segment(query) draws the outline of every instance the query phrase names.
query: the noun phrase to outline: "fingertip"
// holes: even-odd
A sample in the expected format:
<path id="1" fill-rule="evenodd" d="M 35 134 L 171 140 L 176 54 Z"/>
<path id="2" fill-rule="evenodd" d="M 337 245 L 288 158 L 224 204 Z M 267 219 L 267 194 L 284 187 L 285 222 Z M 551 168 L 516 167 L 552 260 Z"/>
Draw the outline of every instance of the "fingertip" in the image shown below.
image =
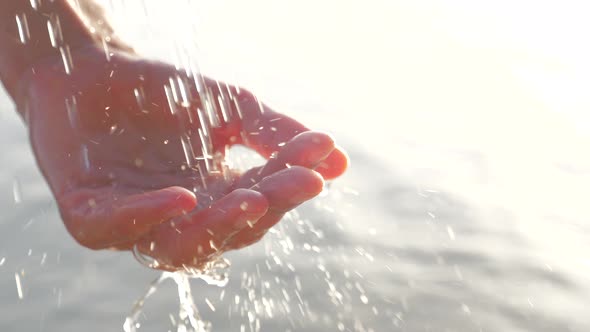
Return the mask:
<path id="1" fill-rule="evenodd" d="M 307 189 L 305 190 L 307 194 L 315 196 L 321 193 L 324 187 L 325 183 L 323 176 L 318 172 L 314 170 L 309 170 L 311 175 L 306 187 Z"/>
<path id="2" fill-rule="evenodd" d="M 313 144 L 327 149 L 334 148 L 335 142 L 331 134 L 326 132 L 318 131 L 305 131 L 294 136 L 292 140 L 304 140 L 308 141 Z"/>
<path id="3" fill-rule="evenodd" d="M 310 169 L 299 166 L 293 166 L 267 177 L 251 188 L 261 193 L 268 199 L 270 207 L 275 210 L 286 211 L 316 196 L 323 190 L 324 180 L 320 174 Z"/>
<path id="4" fill-rule="evenodd" d="M 262 216 L 268 211 L 269 203 L 265 196 L 261 193 L 253 190 L 247 189 L 236 189 L 229 195 L 235 196 L 236 201 L 235 205 L 239 206 L 240 210 L 244 213 L 255 216 L 257 215 Z"/>
<path id="5" fill-rule="evenodd" d="M 183 208 L 186 211 L 190 211 L 195 207 L 197 203 L 197 199 L 195 194 L 191 191 L 185 188 L 177 186 L 167 188 L 162 190 L 167 191 L 170 196 L 170 199 L 174 201 L 178 206 Z"/>
<path id="6" fill-rule="evenodd" d="M 147 200 L 143 203 L 164 212 L 163 213 L 164 218 L 171 218 L 190 211 L 196 207 L 197 199 L 193 192 L 185 188 L 177 186 L 173 186 L 151 192 L 147 194 Z"/>
<path id="7" fill-rule="evenodd" d="M 346 152 L 340 147 L 336 146 L 336 148 L 331 152 L 329 156 L 320 163 L 314 170 L 322 175 L 325 180 L 330 180 L 338 177 L 342 175 L 348 168 L 350 164 L 350 159 Z"/>

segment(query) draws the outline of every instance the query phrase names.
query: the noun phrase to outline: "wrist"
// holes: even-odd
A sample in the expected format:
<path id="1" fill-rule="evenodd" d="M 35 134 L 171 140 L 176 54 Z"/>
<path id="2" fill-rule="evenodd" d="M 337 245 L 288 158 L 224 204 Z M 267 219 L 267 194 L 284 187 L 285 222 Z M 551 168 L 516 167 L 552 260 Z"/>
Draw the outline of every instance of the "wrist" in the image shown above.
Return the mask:
<path id="1" fill-rule="evenodd" d="M 30 2 L 23 0 L 1 0 L 0 5 L 0 79 L 17 105 L 19 112 L 23 115 L 22 105 L 26 87 L 35 72 L 35 68 L 49 61 L 58 61 L 63 62 L 63 72 L 69 73 L 75 65 L 75 58 L 72 62 L 71 54 L 79 49 L 91 46 L 107 49 L 119 49 L 132 50 L 112 36 L 112 32 L 100 10 L 95 9 L 90 17 L 85 17 L 81 12 L 81 8 L 75 7 L 67 0 L 59 0 Z M 80 2 L 88 5 L 94 3 L 89 0 L 84 0 Z M 101 25 L 100 29 L 93 28 L 94 23 Z M 104 32 L 111 32 L 105 36 Z"/>
<path id="2" fill-rule="evenodd" d="M 43 1 L 33 7 L 29 1 L 23 1 L 9 0 L 0 5 L 0 77 L 12 98 L 18 103 L 18 89 L 19 83 L 28 71 L 34 71 L 35 64 L 46 58 L 57 57 L 67 57 L 71 50 L 84 45 L 95 42 L 94 38 L 75 11 L 66 0 Z"/>

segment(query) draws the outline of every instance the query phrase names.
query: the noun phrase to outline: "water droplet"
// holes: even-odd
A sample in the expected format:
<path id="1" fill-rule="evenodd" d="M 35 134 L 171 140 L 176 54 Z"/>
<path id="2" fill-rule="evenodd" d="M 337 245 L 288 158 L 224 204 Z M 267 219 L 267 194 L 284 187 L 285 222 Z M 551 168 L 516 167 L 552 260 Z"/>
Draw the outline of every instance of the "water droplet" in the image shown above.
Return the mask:
<path id="1" fill-rule="evenodd" d="M 18 273 L 15 273 L 15 279 L 17 290 L 18 297 L 22 300 L 23 299 L 23 295 L 21 281 L 20 277 Z"/>
<path id="2" fill-rule="evenodd" d="M 78 129 L 79 119 L 77 104 L 77 101 L 74 95 L 70 97 L 65 99 L 66 110 L 67 110 L 69 122 L 70 122 L 70 126 L 74 129 Z"/>
<path id="3" fill-rule="evenodd" d="M 60 47 L 59 48 L 62 59 L 62 61 L 64 65 L 64 69 L 66 73 L 66 74 L 70 75 L 74 67 L 74 66 L 69 46 L 65 45 Z"/>
<path id="4" fill-rule="evenodd" d="M 177 105 L 174 99 L 174 98 L 171 86 L 165 85 L 164 88 L 168 103 L 168 104 L 171 114 L 173 114 L 173 115 L 177 113 Z"/>
<path id="5" fill-rule="evenodd" d="M 447 225 L 447 227 L 446 227 L 449 238 L 453 241 L 454 241 L 456 237 L 455 238 L 455 233 L 451 226 Z"/>
<path id="6" fill-rule="evenodd" d="M 364 294 L 363 293 L 360 297 L 361 302 L 364 304 L 368 304 L 369 301 L 367 296 Z"/>
<path id="7" fill-rule="evenodd" d="M 134 161 L 135 166 L 139 168 L 141 168 L 142 167 L 144 163 L 142 159 L 140 158 L 136 158 Z"/>
<path id="8" fill-rule="evenodd" d="M 259 107 L 259 110 L 260 114 L 264 114 L 264 106 L 260 99 L 259 99 L 256 97 L 255 97 Z"/>
<path id="9" fill-rule="evenodd" d="M 237 113 L 239 118 L 242 119 L 243 119 L 243 116 L 239 101 L 238 102 L 238 98 L 234 98 L 233 100 L 235 107 L 235 109 Z"/>
<path id="10" fill-rule="evenodd" d="M 243 202 L 240 204 L 240 208 L 242 211 L 246 211 L 248 207 L 248 203 L 247 202 Z"/>
<path id="11" fill-rule="evenodd" d="M 184 79 L 179 76 L 177 76 L 176 80 L 177 80 L 179 92 L 180 92 L 180 105 L 187 108 L 190 107 L 191 103 L 191 96 L 187 83 Z"/>
<path id="12" fill-rule="evenodd" d="M 19 33 L 20 40 L 22 44 L 26 44 L 30 39 L 30 33 L 26 14 L 24 13 L 15 16 L 18 29 Z"/>
<path id="13" fill-rule="evenodd" d="M 134 95 L 138 106 L 140 111 L 145 112 L 143 113 L 147 112 L 146 103 L 146 99 L 144 89 L 141 87 L 134 89 Z"/>
<path id="14" fill-rule="evenodd" d="M 471 312 L 470 308 L 466 304 L 462 304 L 461 307 L 462 311 L 467 314 L 470 314 Z"/>
<path id="15" fill-rule="evenodd" d="M 187 133 L 186 135 L 182 135 L 180 139 L 183 150 L 185 157 L 186 162 L 189 167 L 193 165 L 195 159 L 195 155 L 190 138 Z"/>
<path id="16" fill-rule="evenodd" d="M 59 48 L 63 43 L 63 35 L 60 22 L 59 17 L 55 15 L 51 15 L 48 20 L 47 23 L 48 35 L 49 33 L 50 40 L 52 47 L 57 48 Z"/>
<path id="17" fill-rule="evenodd" d="M 31 6 L 34 10 L 38 10 L 39 8 L 39 4 L 40 0 L 30 0 L 30 4 Z"/>
<path id="18" fill-rule="evenodd" d="M 105 55 L 107 62 L 110 62 L 111 58 L 111 54 L 109 48 L 107 40 L 104 37 L 102 40 L 102 44 Z"/>
<path id="19" fill-rule="evenodd" d="M 201 141 L 202 155 L 202 157 L 204 161 L 206 169 L 207 172 L 216 171 L 216 165 L 213 163 L 211 163 L 213 156 L 211 153 L 212 145 L 212 143 L 209 137 L 205 136 L 200 127 L 198 130 L 199 137 Z"/>
<path id="20" fill-rule="evenodd" d="M 95 199 L 91 199 L 93 198 L 89 199 L 88 200 L 88 204 L 91 208 L 95 208 L 97 204 Z"/>
<path id="21" fill-rule="evenodd" d="M 13 182 L 13 193 L 14 203 L 17 204 L 18 204 L 22 202 L 22 194 L 21 185 L 19 180 L 15 178 Z"/>
<path id="22" fill-rule="evenodd" d="M 87 145 L 83 144 L 81 147 L 81 159 L 82 165 L 85 171 L 89 171 L 91 166 L 90 167 L 90 162 L 89 153 Z"/>
<path id="23" fill-rule="evenodd" d="M 208 305 L 211 310 L 211 311 L 215 312 L 216 311 L 215 308 L 208 298 L 205 298 L 205 301 L 207 305 Z"/>
<path id="24" fill-rule="evenodd" d="M 230 110 L 227 102 L 220 94 L 217 99 L 221 109 L 222 117 L 224 122 L 227 123 L 230 121 L 230 115 L 229 110 Z"/>
<path id="25" fill-rule="evenodd" d="M 212 98 L 213 94 L 209 88 L 206 89 L 205 93 L 201 95 L 203 106 L 207 115 L 209 121 L 209 125 L 214 128 L 217 128 L 221 126 L 221 124 L 218 113 L 217 109 L 216 104 Z"/>

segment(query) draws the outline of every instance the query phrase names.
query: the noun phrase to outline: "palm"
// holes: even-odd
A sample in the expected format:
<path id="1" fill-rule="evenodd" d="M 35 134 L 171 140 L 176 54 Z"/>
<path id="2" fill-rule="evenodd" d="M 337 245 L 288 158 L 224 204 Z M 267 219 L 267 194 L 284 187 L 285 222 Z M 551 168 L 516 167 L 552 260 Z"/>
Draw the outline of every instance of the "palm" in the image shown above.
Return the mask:
<path id="1" fill-rule="evenodd" d="M 107 61 L 101 50 L 92 47 L 73 54 L 75 67 L 69 76 L 65 74 L 60 61 L 49 61 L 38 68 L 32 77 L 27 101 L 32 143 L 41 168 L 55 195 L 67 228 L 80 243 L 91 248 L 129 248 L 136 244 L 142 252 L 159 259 L 163 268 L 173 269 L 185 266 L 199 267 L 219 253 L 254 243 L 290 209 L 315 196 L 322 189 L 322 179 L 310 168 L 315 168 L 327 178 L 338 176 L 346 168 L 346 157 L 326 134 L 308 133 L 294 137 L 307 129 L 293 120 L 267 109 L 261 113 L 259 103 L 246 91 L 207 80 L 199 88 L 185 75 L 181 75 L 168 65 L 119 54 Z M 267 158 L 280 150 L 264 167 L 238 175 L 223 166 L 225 148 L 233 144 L 245 144 Z M 201 88 L 206 86 L 215 104 L 206 104 Z M 300 166 L 285 168 L 288 164 Z"/>

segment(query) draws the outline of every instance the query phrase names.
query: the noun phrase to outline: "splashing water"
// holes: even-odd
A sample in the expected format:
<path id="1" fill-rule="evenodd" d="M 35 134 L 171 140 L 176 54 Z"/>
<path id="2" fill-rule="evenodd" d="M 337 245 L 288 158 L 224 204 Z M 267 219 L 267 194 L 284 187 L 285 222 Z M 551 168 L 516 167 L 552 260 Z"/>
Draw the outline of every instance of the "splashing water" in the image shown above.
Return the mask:
<path id="1" fill-rule="evenodd" d="M 192 269 L 184 271 L 172 272 L 164 272 L 156 279 L 152 282 L 143 296 L 136 301 L 130 314 L 126 318 L 122 328 L 126 332 L 136 332 L 140 327 L 139 317 L 141 316 L 146 300 L 157 291 L 158 286 L 168 279 L 170 279 L 177 284 L 179 303 L 178 319 L 174 321 L 177 332 L 207 332 L 211 331 L 211 323 L 203 321 L 194 302 L 191 290 L 190 279 L 200 279 L 211 285 L 223 287 L 229 282 L 228 271 L 230 264 L 226 259 L 220 258 L 209 263 L 201 270 L 196 270 Z M 141 254 L 137 249 L 134 249 L 134 255 L 142 264 L 146 265 L 146 257 Z M 155 267 L 154 261 L 148 265 L 148 267 Z"/>

